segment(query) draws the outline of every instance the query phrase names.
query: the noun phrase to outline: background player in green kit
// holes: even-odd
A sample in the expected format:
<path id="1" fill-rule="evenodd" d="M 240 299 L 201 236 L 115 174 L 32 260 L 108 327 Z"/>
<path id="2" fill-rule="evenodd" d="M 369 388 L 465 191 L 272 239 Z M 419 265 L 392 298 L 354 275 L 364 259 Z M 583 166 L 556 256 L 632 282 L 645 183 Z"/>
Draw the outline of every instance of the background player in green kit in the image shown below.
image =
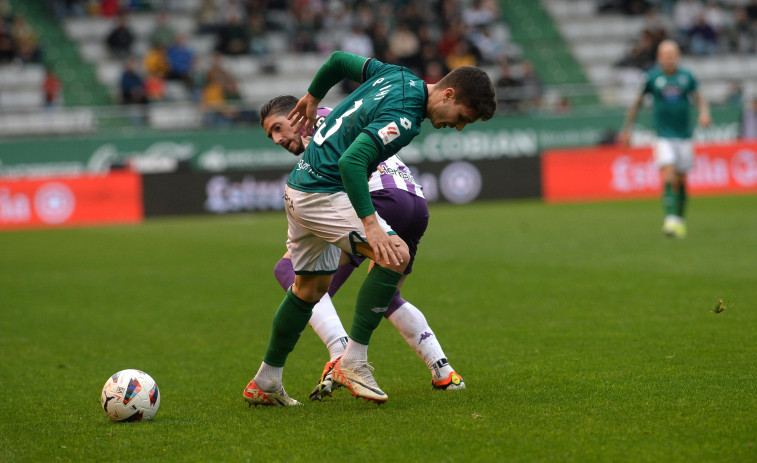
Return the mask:
<path id="1" fill-rule="evenodd" d="M 660 43 L 657 56 L 659 65 L 648 71 L 643 89 L 630 107 L 623 129 L 619 136 L 619 141 L 628 146 L 630 139 L 630 131 L 645 95 L 650 94 L 653 98 L 653 119 L 658 138 L 654 150 L 655 159 L 661 174 L 665 215 L 662 231 L 667 236 L 682 238 L 686 236 L 686 226 L 683 218 L 687 196 L 686 189 L 686 174 L 693 167 L 694 157 L 692 138 L 693 129 L 690 120 L 690 99 L 695 100 L 698 110 L 698 125 L 707 126 L 711 124 L 711 117 L 708 104 L 698 90 L 698 83 L 692 73 L 679 67 L 680 49 L 674 41 L 667 40 Z"/>
<path id="2" fill-rule="evenodd" d="M 321 124 L 288 180 L 284 197 L 289 226 L 287 244 L 295 272 L 295 282 L 274 316 L 271 337 L 259 371 L 244 390 L 244 397 L 252 405 L 297 405 L 297 401 L 287 395 L 282 384 L 283 365 L 308 323 L 313 307 L 327 291 L 333 275 L 338 267 L 340 250 L 369 257 L 373 265 L 359 291 L 347 348 L 332 370 L 333 380 L 348 388 L 354 396 L 380 403 L 387 401 L 387 395 L 377 386 L 368 363 L 367 348 L 371 337 L 396 291 L 409 259 L 408 247 L 375 211 L 369 191 L 368 178 L 380 163 L 396 153 L 416 136 L 424 119 L 428 117 L 435 128 L 451 127 L 460 130 L 471 122 L 491 119 L 496 105 L 493 84 L 485 71 L 472 67 L 457 68 L 436 84 L 428 85 L 405 68 L 342 52 L 334 52 L 318 71 L 309 88 L 290 115 L 295 131 L 308 133 L 315 121 L 318 104 L 330 89 L 346 77 L 361 83 L 360 87 L 339 104 Z"/>

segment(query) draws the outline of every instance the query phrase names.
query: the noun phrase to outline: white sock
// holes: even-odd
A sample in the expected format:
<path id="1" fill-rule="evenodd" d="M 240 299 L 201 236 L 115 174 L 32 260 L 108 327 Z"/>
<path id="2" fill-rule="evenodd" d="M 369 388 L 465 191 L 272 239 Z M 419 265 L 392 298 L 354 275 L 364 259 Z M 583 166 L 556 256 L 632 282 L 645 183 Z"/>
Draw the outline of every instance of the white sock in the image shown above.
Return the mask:
<path id="1" fill-rule="evenodd" d="M 406 341 L 426 364 L 435 380 L 446 379 L 453 370 L 449 364 L 440 344 L 421 311 L 410 303 L 406 302 L 395 311 L 388 319 L 398 330 Z"/>
<path id="2" fill-rule="evenodd" d="M 282 387 L 283 367 L 276 367 L 263 362 L 254 378 L 254 382 L 262 391 L 267 392 L 275 391 Z"/>
<path id="3" fill-rule="evenodd" d="M 352 366 L 367 362 L 367 351 L 368 345 L 359 343 L 350 338 L 340 361 L 344 365 Z"/>
<path id="4" fill-rule="evenodd" d="M 314 306 L 309 323 L 312 328 L 329 350 L 330 360 L 333 360 L 342 355 L 346 347 L 348 336 L 343 326 L 329 295 L 325 294 L 319 302 Z"/>

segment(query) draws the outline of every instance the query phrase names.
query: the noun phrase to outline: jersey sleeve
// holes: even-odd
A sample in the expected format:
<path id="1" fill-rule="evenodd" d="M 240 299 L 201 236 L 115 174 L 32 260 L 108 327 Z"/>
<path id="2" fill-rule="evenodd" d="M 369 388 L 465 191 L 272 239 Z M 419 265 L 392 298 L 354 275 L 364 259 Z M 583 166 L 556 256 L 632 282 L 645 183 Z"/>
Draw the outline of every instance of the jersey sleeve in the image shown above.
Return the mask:
<path id="1" fill-rule="evenodd" d="M 365 64 L 373 59 L 340 51 L 335 51 L 319 69 L 310 84 L 308 92 L 315 97 L 321 99 L 325 97 L 329 90 L 343 79 L 347 78 L 356 82 L 362 83 L 364 75 Z"/>

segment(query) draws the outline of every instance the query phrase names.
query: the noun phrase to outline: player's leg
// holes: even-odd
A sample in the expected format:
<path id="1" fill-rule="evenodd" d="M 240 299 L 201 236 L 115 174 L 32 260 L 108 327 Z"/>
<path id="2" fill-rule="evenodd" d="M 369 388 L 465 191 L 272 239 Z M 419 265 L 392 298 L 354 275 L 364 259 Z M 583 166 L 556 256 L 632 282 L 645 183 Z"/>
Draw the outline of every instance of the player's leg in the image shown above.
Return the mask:
<path id="1" fill-rule="evenodd" d="M 289 354 L 294 348 L 301 334 L 306 327 L 311 317 L 313 308 L 322 295 L 326 293 L 332 275 L 311 275 L 303 276 L 297 275 L 293 286 L 288 290 L 273 319 L 272 328 L 267 348 L 259 370 L 245 389 L 244 396 L 250 405 L 295 405 L 299 403 L 288 396 L 284 390 L 282 380 L 284 365 Z"/>
<path id="2" fill-rule="evenodd" d="M 465 387 L 461 377 L 453 371 L 435 335 L 422 312 L 411 303 L 403 299 L 399 290 L 393 298 L 385 316 L 397 329 L 409 345 L 426 364 L 432 374 L 432 387 L 439 389 L 461 389 Z M 429 214 L 427 202 L 422 198 L 400 189 L 386 189 L 373 192 L 372 199 L 377 211 L 408 245 L 408 249 L 411 257 L 405 270 L 403 279 L 400 283 L 400 288 L 411 271 L 420 241 L 428 226 Z"/>
<path id="3" fill-rule="evenodd" d="M 433 389 L 448 390 L 464 389 L 465 385 L 461 376 L 453 370 L 434 332 L 431 328 L 422 312 L 411 303 L 403 299 L 399 290 L 392 300 L 386 314 L 386 318 L 394 325 L 408 344 L 424 362 L 430 370 L 432 377 L 432 385 Z"/>
<path id="4" fill-rule="evenodd" d="M 372 333 L 378 325 L 395 292 L 409 257 L 406 244 L 396 235 L 384 221 L 379 218 L 379 223 L 396 245 L 398 250 L 404 257 L 403 264 L 397 265 L 389 264 L 385 267 L 375 266 L 368 274 L 359 291 L 349 340 L 345 353 L 333 368 L 333 378 L 339 383 L 348 387 L 354 396 L 377 402 L 385 402 L 387 397 L 376 384 L 367 361 L 367 347 Z M 349 253 L 363 255 L 369 258 L 374 257 L 372 248 L 365 240 L 365 230 L 345 192 L 329 194 L 323 193 L 306 194 L 288 188 L 287 193 L 297 210 L 302 223 L 306 224 L 309 232 Z M 299 268 L 293 256 L 295 269 Z"/>
<path id="5" fill-rule="evenodd" d="M 684 217 L 685 210 L 688 197 L 686 187 L 686 174 L 692 169 L 695 159 L 692 140 L 685 140 L 678 140 L 676 144 L 676 155 L 675 170 L 674 174 L 675 178 L 675 183 L 678 187 L 678 192 L 676 208 L 676 213 L 680 220 L 675 228 L 675 236 L 678 238 L 684 238 L 687 233 Z"/>
<path id="6" fill-rule="evenodd" d="M 358 293 L 349 341 L 344 353 L 334 366 L 332 376 L 336 382 L 347 387 L 354 396 L 379 403 L 385 402 L 388 397 L 378 386 L 372 374 L 372 368 L 368 363 L 367 349 L 373 332 L 378 326 L 394 295 L 409 257 L 406 245 L 396 236 L 397 246 L 405 256 L 402 263 L 385 267 L 374 265 L 368 273 Z M 372 260 L 375 258 L 372 248 L 366 243 L 360 242 L 355 244 L 358 252 Z"/>
<path id="7" fill-rule="evenodd" d="M 340 261 L 340 268 L 334 276 L 329 290 L 314 307 L 312 313 L 309 324 L 328 349 L 331 362 L 339 357 L 343 352 L 347 342 L 347 334 L 331 300 L 331 291 L 335 286 L 335 281 L 339 276 L 339 282 L 336 286 L 337 290 L 355 268 L 352 264 L 353 260 L 343 252 Z M 295 273 L 288 250 L 274 268 L 274 275 L 281 286 L 286 292 L 295 282 Z"/>
<path id="8" fill-rule="evenodd" d="M 662 202 L 665 215 L 662 231 L 665 235 L 671 237 L 675 235 L 675 230 L 680 221 L 678 216 L 679 188 L 675 171 L 675 151 L 673 139 L 661 138 L 657 140 L 654 151 L 655 160 L 659 169 L 662 186 Z"/>
<path id="9" fill-rule="evenodd" d="M 296 275 L 294 283 L 287 293 L 274 316 L 270 338 L 262 363 L 257 373 L 244 390 L 244 396 L 250 405 L 295 405 L 299 403 L 287 395 L 282 384 L 283 368 L 287 358 L 310 320 L 313 308 L 327 291 L 333 274 L 337 270 L 341 251 L 313 234 L 299 223 L 299 217 L 295 211 L 301 208 L 287 207 L 288 229 L 287 246 L 290 252 Z M 307 198 L 303 198 L 305 203 L 302 209 L 307 210 Z"/>

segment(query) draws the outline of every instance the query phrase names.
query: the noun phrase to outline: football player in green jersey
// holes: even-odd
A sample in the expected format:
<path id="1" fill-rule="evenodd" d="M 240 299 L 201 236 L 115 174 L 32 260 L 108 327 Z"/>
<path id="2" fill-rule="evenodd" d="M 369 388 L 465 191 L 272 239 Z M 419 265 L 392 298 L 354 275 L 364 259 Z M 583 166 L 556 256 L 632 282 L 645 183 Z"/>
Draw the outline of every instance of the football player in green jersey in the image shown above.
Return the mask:
<path id="1" fill-rule="evenodd" d="M 287 244 L 295 272 L 295 282 L 276 312 L 269 344 L 258 372 L 244 390 L 244 398 L 252 405 L 297 405 L 297 401 L 287 395 L 281 382 L 285 362 L 310 318 L 313 307 L 327 291 L 339 263 L 340 250 L 368 257 L 373 264 L 359 291 L 347 349 L 332 369 L 334 381 L 348 388 L 354 396 L 378 403 L 386 402 L 388 396 L 378 387 L 368 363 L 367 350 L 372 333 L 376 329 L 396 291 L 410 257 L 407 245 L 375 211 L 369 191 L 368 178 L 380 163 L 395 154 L 418 134 L 423 120 L 428 118 L 434 127 L 463 129 L 467 124 L 492 118 L 496 106 L 494 88 L 490 78 L 482 69 L 466 66 L 455 69 L 436 84 L 426 84 L 406 68 L 343 52 L 334 52 L 316 74 L 305 95 L 289 116 L 295 131 L 309 133 L 317 117 L 318 104 L 330 89 L 345 77 L 362 84 L 323 120 L 287 182 L 284 198 L 289 226 Z"/>
<path id="2" fill-rule="evenodd" d="M 681 238 L 686 236 L 686 226 L 683 218 L 687 196 L 686 189 L 686 174 L 694 165 L 694 155 L 692 137 L 693 130 L 690 118 L 690 100 L 694 100 L 698 109 L 698 125 L 707 126 L 711 124 L 711 117 L 708 103 L 698 90 L 698 82 L 692 73 L 678 66 L 681 51 L 673 40 L 665 40 L 659 44 L 657 57 L 658 65 L 648 71 L 643 88 L 630 107 L 624 126 L 619 136 L 619 142 L 629 145 L 631 128 L 644 98 L 648 93 L 653 99 L 653 122 L 658 138 L 654 148 L 655 161 L 659 167 L 662 183 L 665 217 L 662 230 L 666 236 Z"/>

